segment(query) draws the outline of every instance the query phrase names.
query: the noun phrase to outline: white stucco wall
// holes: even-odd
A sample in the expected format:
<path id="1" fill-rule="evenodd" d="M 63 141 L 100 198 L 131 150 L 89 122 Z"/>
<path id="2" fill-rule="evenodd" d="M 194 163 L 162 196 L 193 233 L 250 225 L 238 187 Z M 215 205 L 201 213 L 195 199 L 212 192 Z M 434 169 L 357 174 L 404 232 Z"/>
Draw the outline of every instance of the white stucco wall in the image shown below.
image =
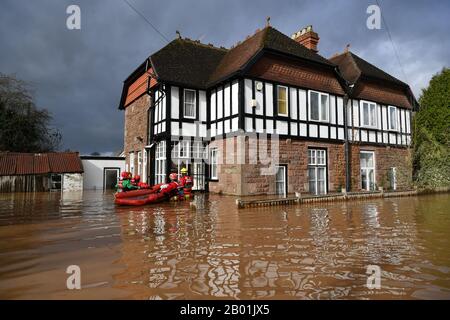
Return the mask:
<path id="1" fill-rule="evenodd" d="M 83 190 L 83 175 L 80 173 L 66 173 L 62 175 L 62 190 L 63 192 L 72 191 L 79 191 Z"/>
<path id="2" fill-rule="evenodd" d="M 103 190 L 103 180 L 104 168 L 119 168 L 121 172 L 125 170 L 125 159 L 119 160 L 116 158 L 108 159 L 104 157 L 100 159 L 85 159 L 81 158 L 82 162 L 84 171 L 83 178 L 83 185 L 84 189 L 98 189 Z"/>

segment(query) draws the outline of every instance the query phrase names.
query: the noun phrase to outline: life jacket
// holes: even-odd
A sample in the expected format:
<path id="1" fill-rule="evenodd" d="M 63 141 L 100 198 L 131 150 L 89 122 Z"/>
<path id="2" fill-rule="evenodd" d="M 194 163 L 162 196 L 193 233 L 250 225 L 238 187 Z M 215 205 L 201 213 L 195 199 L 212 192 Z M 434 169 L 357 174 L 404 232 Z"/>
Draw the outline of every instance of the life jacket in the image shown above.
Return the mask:
<path id="1" fill-rule="evenodd" d="M 141 182 L 139 182 L 138 185 L 139 188 L 142 189 L 149 189 L 150 187 L 147 183 Z"/>
<path id="2" fill-rule="evenodd" d="M 183 189 L 185 194 L 190 194 L 192 190 L 193 185 L 193 181 L 192 177 L 188 176 L 182 176 L 180 179 L 180 185 L 181 185 Z"/>
<path id="3" fill-rule="evenodd" d="M 161 185 L 159 192 L 160 193 L 161 193 L 168 196 L 169 197 L 176 196 L 178 192 L 178 188 L 179 184 L 176 182 L 174 181 L 170 182 L 171 183 Z"/>

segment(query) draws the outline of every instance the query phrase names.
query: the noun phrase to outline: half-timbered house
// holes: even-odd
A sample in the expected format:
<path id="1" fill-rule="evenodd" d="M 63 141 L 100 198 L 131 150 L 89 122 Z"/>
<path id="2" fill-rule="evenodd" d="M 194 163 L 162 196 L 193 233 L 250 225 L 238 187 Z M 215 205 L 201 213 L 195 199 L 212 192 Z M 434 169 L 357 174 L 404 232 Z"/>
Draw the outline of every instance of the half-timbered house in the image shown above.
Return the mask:
<path id="1" fill-rule="evenodd" d="M 127 170 L 140 175 L 149 183 L 166 182 L 170 172 L 176 172 L 186 166 L 194 179 L 194 189 L 240 195 L 304 192 L 318 194 L 347 190 L 370 190 L 382 186 L 388 188 L 403 188 L 407 186 L 411 166 L 408 161 L 408 149 L 411 139 L 411 117 L 417 103 L 408 85 L 393 77 L 350 52 L 346 52 L 327 59 L 318 54 L 319 37 L 310 26 L 288 37 L 269 25 L 230 49 L 220 48 L 179 37 L 149 57 L 125 80 L 119 108 L 125 111 L 124 149 L 126 156 Z M 266 172 L 263 155 L 278 155 L 270 165 L 274 170 Z M 271 143 L 260 143 L 263 139 Z"/>

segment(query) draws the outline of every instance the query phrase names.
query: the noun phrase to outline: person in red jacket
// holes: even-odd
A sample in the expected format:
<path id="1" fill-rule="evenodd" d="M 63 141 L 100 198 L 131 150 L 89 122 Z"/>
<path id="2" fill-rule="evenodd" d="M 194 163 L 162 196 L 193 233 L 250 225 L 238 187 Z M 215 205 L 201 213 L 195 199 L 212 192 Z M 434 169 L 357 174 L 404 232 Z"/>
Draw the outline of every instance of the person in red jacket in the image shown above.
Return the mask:
<path id="1" fill-rule="evenodd" d="M 167 193 L 170 199 L 177 200 L 178 200 L 178 188 L 179 186 L 178 177 L 177 173 L 171 173 L 169 176 L 169 178 L 170 182 L 161 186 L 159 192 L 166 193 L 166 189 L 171 189 L 171 191 Z M 172 186 L 176 187 L 172 189 Z"/>
<path id="2" fill-rule="evenodd" d="M 193 179 L 188 174 L 188 170 L 184 166 L 181 170 L 181 177 L 179 180 L 179 184 L 180 196 L 181 196 L 185 199 L 189 199 L 192 195 Z"/>

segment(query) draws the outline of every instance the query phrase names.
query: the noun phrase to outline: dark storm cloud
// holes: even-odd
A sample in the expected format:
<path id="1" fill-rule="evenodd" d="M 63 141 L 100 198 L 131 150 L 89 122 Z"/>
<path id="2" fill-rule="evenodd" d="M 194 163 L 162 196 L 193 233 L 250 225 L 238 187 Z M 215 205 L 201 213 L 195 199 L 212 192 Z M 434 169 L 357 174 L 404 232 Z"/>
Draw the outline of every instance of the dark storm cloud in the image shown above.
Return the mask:
<path id="1" fill-rule="evenodd" d="M 117 110 L 122 82 L 148 55 L 162 47 L 166 43 L 149 25 L 126 5 L 123 0 L 73 1 L 35 1 L 13 0 L 0 3 L 0 72 L 17 74 L 19 78 L 32 82 L 34 86 L 38 105 L 49 109 L 54 114 L 54 123 L 63 133 L 64 147 L 85 152 L 105 152 L 119 150 L 123 143 L 123 113 Z M 319 45 L 320 53 L 327 58 L 336 52 L 342 52 L 346 44 L 350 43 L 353 51 L 397 77 L 409 82 L 417 97 L 433 74 L 450 65 L 449 22 L 450 3 L 446 1 L 379 1 L 391 32 L 406 78 L 400 68 L 383 24 L 381 30 L 367 30 L 366 25 L 366 9 L 369 4 L 376 4 L 376 0 L 334 1 L 156 1 L 128 0 L 143 14 L 169 39 L 173 39 L 178 28 L 183 36 L 228 47 L 265 25 L 265 16 L 270 16 L 272 25 L 288 35 L 309 24 L 313 25 L 321 39 Z M 66 27 L 66 7 L 71 4 L 78 4 L 81 8 L 81 30 L 70 31 Z"/>

